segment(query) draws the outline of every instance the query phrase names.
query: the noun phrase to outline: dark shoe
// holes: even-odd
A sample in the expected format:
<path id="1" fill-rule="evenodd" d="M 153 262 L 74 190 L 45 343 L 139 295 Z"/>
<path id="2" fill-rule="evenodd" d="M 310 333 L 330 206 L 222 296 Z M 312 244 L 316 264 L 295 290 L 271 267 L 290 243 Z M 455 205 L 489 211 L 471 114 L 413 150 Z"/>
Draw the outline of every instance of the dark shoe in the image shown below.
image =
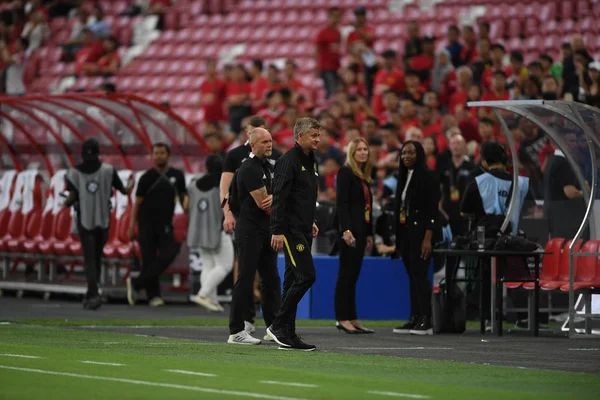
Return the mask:
<path id="1" fill-rule="evenodd" d="M 282 329 L 273 328 L 273 326 L 269 326 L 266 330 L 267 335 L 271 338 L 278 344 L 279 344 L 280 348 L 285 347 L 293 347 L 294 343 L 289 333 Z"/>
<path id="2" fill-rule="evenodd" d="M 346 328 L 338 322 L 336 320 L 336 325 L 335 325 L 338 330 L 344 332 L 348 334 L 357 334 L 361 333 L 358 328 L 356 328 L 352 330 Z"/>
<path id="3" fill-rule="evenodd" d="M 302 341 L 300 337 L 296 335 L 296 336 L 291 339 L 291 346 L 280 346 L 279 349 L 282 350 L 289 350 L 308 351 L 312 351 L 316 350 L 316 346 L 307 344 L 306 343 Z"/>
<path id="4" fill-rule="evenodd" d="M 356 327 L 355 325 L 355 328 L 359 333 L 364 334 L 372 334 L 376 332 L 374 330 L 363 327 L 364 328 Z"/>
<path id="5" fill-rule="evenodd" d="M 422 317 L 419 322 L 414 328 L 410 330 L 410 334 L 423 336 L 428 335 L 433 335 L 433 331 L 430 317 Z"/>
<path id="6" fill-rule="evenodd" d="M 91 310 L 96 310 L 100 308 L 102 304 L 102 300 L 100 296 L 98 295 L 93 297 L 92 297 L 84 301 L 84 308 Z"/>
<path id="7" fill-rule="evenodd" d="M 416 317 L 411 317 L 411 319 L 406 323 L 403 326 L 397 327 L 393 329 L 393 333 L 400 334 L 410 334 L 410 330 L 414 328 L 416 324 L 418 318 Z"/>

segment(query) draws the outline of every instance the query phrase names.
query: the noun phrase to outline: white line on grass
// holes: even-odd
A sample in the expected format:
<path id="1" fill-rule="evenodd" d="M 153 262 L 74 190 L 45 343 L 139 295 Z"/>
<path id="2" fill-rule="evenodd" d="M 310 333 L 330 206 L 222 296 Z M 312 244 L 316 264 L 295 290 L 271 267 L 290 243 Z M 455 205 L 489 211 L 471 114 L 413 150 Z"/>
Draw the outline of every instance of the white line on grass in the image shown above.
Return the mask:
<path id="1" fill-rule="evenodd" d="M 274 400 L 304 400 L 306 399 L 270 395 L 259 393 L 225 390 L 193 386 L 164 383 L 129 379 L 109 377 L 81 374 L 27 368 L 23 368 L 0 365 L 0 369 L 3 369 L 52 375 L 64 376 L 76 378 L 126 383 L 145 386 L 149 386 L 194 391 L 201 392 L 234 396 L 247 397 Z"/>
<path id="2" fill-rule="evenodd" d="M 126 366 L 125 364 L 115 363 L 99 362 L 86 360 L 82 360 L 78 362 L 80 362 L 86 364 L 102 365 L 113 366 Z"/>
<path id="3" fill-rule="evenodd" d="M 431 396 L 412 394 L 403 393 L 391 392 L 373 391 L 369 391 L 366 393 L 385 396 L 396 397 L 401 397 L 419 399 L 429 399 L 432 397 Z"/>
<path id="4" fill-rule="evenodd" d="M 309 384 L 300 383 L 288 382 L 273 381 L 265 380 L 267 381 L 262 380 L 264 381 L 260 381 L 260 383 L 276 385 L 281 385 L 298 387 L 317 388 L 318 386 L 319 385 Z"/>
<path id="5" fill-rule="evenodd" d="M 441 347 L 341 347 L 341 349 L 350 350 L 452 350 L 455 348 Z"/>
<path id="6" fill-rule="evenodd" d="M 43 357 L 25 355 L 13 354 L 0 354 L 0 356 L 9 357 L 23 358 L 30 359 L 39 359 Z"/>
<path id="7" fill-rule="evenodd" d="M 574 351 L 600 351 L 600 348 L 571 348 L 567 350 Z"/>
<path id="8" fill-rule="evenodd" d="M 176 373 L 191 375 L 209 377 L 216 377 L 217 375 L 209 373 L 204 373 L 191 371 L 181 370 L 176 370 L 166 369 L 165 371 L 169 372 Z"/>

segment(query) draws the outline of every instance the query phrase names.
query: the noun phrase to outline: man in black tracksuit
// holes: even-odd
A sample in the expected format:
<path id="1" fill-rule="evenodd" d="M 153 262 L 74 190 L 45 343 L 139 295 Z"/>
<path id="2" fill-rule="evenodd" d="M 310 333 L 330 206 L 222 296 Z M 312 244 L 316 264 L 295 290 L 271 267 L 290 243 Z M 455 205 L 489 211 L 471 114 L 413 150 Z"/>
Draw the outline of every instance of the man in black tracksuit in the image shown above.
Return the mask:
<path id="1" fill-rule="evenodd" d="M 275 165 L 271 222 L 272 239 L 271 244 L 276 251 L 283 249 L 285 257 L 285 270 L 281 308 L 271 326 L 267 328 L 267 334 L 280 345 L 279 349 L 310 351 L 315 350 L 316 346 L 304 343 L 295 333 L 295 321 L 298 304 L 317 278 L 311 252 L 312 238 L 317 236 L 318 228 L 314 222 L 318 189 L 318 169 L 314 154 L 320 139 L 321 126 L 314 118 L 299 118 L 296 123 L 294 129 L 295 146 L 281 157 Z"/>
<path id="2" fill-rule="evenodd" d="M 252 293 L 255 275 L 258 270 L 262 281 L 260 285 L 262 312 L 267 327 L 272 323 L 280 307 L 281 297 L 281 283 L 277 267 L 277 254 L 271 247 L 270 216 L 272 201 L 272 191 L 273 169 L 268 158 L 272 151 L 272 137 L 266 129 L 256 128 L 250 132 L 249 139 L 252 150 L 249 158 L 242 163 L 234 182 L 237 186 L 240 205 L 240 212 L 237 218 L 236 235 L 239 263 L 238 278 L 233 291 L 229 325 L 230 331 L 229 344 L 261 344 L 260 340 L 253 337 L 245 330 L 245 319 Z M 270 341 L 270 336 L 263 339 Z"/>

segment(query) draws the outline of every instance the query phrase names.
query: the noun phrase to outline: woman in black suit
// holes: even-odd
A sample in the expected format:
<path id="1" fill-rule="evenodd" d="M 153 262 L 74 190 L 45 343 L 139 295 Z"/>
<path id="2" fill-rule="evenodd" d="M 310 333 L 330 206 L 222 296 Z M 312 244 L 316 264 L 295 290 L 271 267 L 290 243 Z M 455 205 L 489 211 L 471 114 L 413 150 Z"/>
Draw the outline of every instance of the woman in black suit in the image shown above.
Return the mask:
<path id="1" fill-rule="evenodd" d="M 403 326 L 393 329 L 394 333 L 407 333 L 419 335 L 432 335 L 431 314 L 431 304 L 432 290 L 428 275 L 432 250 L 432 243 L 436 242 L 441 232 L 437 229 L 439 216 L 438 205 L 441 196 L 439 183 L 434 173 L 427 167 L 424 149 L 420 143 L 413 141 L 406 141 L 402 147 L 396 195 L 395 217 L 396 221 L 396 247 L 398 255 L 401 256 L 409 278 L 411 306 L 411 320 Z"/>
<path id="2" fill-rule="evenodd" d="M 370 251 L 373 243 L 372 212 L 372 195 L 369 187 L 372 167 L 368 144 L 364 138 L 354 138 L 349 144 L 346 164 L 339 169 L 336 182 L 336 202 L 340 228 L 343 233 L 340 245 L 339 268 L 335 294 L 336 327 L 340 330 L 349 333 L 373 333 L 373 331 L 364 327 L 358 319 L 356 311 L 356 285 L 360 272 L 365 251 Z"/>

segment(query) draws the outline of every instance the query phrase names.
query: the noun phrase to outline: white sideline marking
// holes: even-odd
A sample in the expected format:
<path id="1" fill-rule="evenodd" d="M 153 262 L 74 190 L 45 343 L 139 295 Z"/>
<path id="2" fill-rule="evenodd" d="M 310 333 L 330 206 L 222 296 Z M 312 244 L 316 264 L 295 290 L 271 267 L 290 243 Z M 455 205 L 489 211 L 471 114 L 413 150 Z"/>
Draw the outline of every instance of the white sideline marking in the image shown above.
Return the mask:
<path id="1" fill-rule="evenodd" d="M 176 370 L 166 369 L 165 371 L 169 372 L 176 373 L 191 375 L 200 376 L 211 377 L 215 377 L 218 375 L 208 373 L 204 373 L 191 371 L 181 370 Z"/>
<path id="2" fill-rule="evenodd" d="M 600 351 L 600 348 L 571 348 L 567 350 L 574 351 Z"/>
<path id="3" fill-rule="evenodd" d="M 373 391 L 369 391 L 366 393 L 385 396 L 398 397 L 402 397 L 418 399 L 429 399 L 432 397 L 430 396 L 414 394 L 401 393 L 391 392 Z"/>
<path id="4" fill-rule="evenodd" d="M 452 350 L 455 348 L 441 347 L 341 347 L 341 349 L 352 350 Z"/>
<path id="5" fill-rule="evenodd" d="M 104 365 L 111 366 L 126 366 L 125 364 L 115 363 L 100 362 L 84 360 L 82 361 L 78 361 L 85 364 Z"/>
<path id="6" fill-rule="evenodd" d="M 24 355 L 14 354 L 0 354 L 0 356 L 9 357 L 23 358 L 30 359 L 39 359 L 43 357 L 33 356 Z"/>
<path id="7" fill-rule="evenodd" d="M 268 381 L 260 381 L 260 383 L 278 385 L 282 385 L 298 387 L 305 387 L 314 388 L 318 387 L 318 385 L 310 384 L 287 382 L 272 381 L 266 380 Z"/>
<path id="8" fill-rule="evenodd" d="M 0 321 L 0 325 L 9 325 L 12 323 L 7 321 L 2 321 L 1 323 Z"/>
<path id="9" fill-rule="evenodd" d="M 38 369 L 24 368 L 0 365 L 0 369 L 5 369 L 18 371 L 38 373 L 50 375 L 65 376 L 69 377 L 95 380 L 116 382 L 147 386 L 186 390 L 209 393 L 247 397 L 275 400 L 307 400 L 300 398 L 295 398 L 269 395 L 260 393 L 245 392 L 228 390 L 224 390 L 194 386 L 182 385 L 138 380 L 100 376 L 72 373 L 51 371 Z"/>

